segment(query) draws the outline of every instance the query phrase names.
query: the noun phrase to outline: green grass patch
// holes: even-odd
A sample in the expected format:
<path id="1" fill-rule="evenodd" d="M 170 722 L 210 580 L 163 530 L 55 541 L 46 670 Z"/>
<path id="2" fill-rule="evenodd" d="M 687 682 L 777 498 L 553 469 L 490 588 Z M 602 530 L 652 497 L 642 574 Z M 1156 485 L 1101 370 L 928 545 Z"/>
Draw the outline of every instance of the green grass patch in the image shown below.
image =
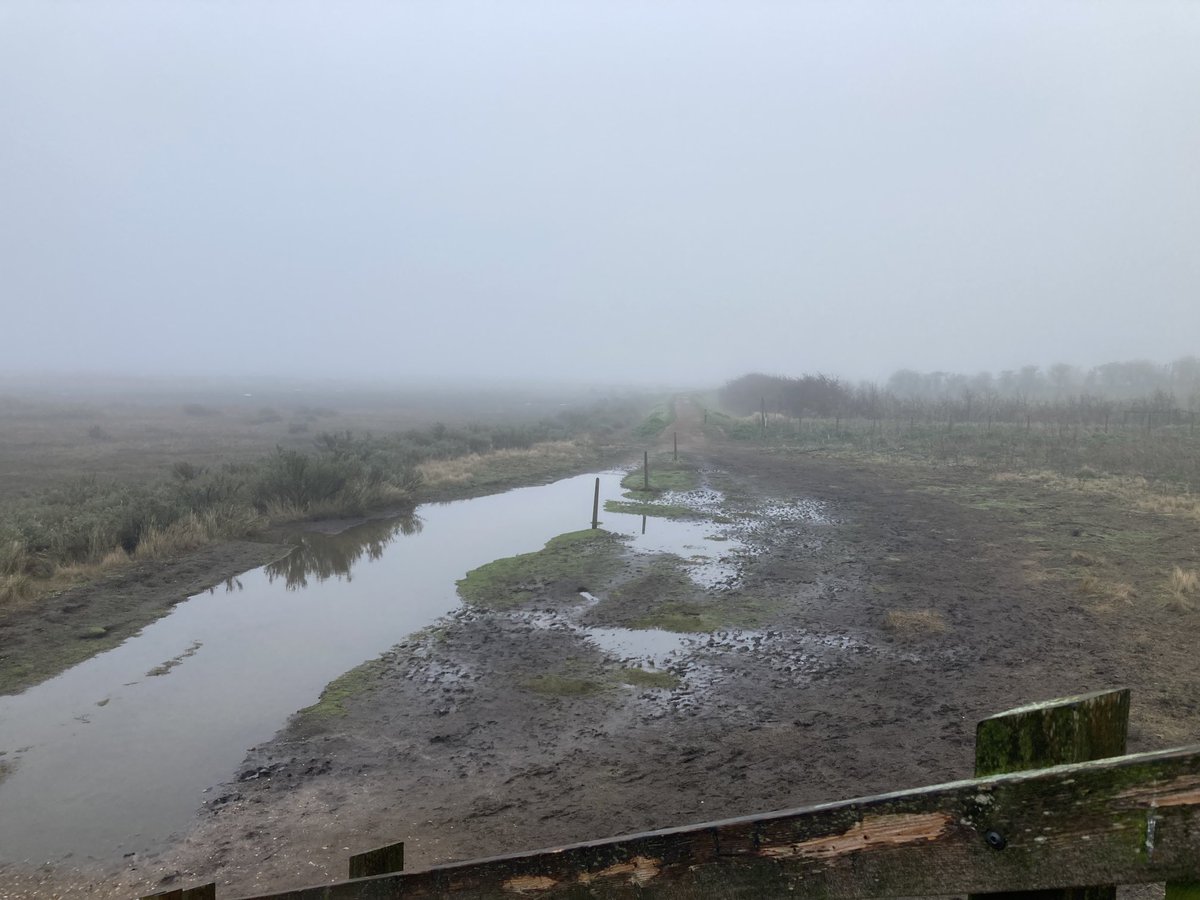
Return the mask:
<path id="1" fill-rule="evenodd" d="M 661 405 L 652 410 L 646 418 L 633 429 L 633 434 L 636 438 L 647 439 L 652 439 L 658 436 L 674 419 L 673 410 L 666 405 Z"/>
<path id="2" fill-rule="evenodd" d="M 610 500 L 605 502 L 604 508 L 607 512 L 627 514 L 652 516 L 672 519 L 701 518 L 706 518 L 690 508 L 680 505 L 652 503 L 640 501 L 620 501 Z"/>
<path id="3" fill-rule="evenodd" d="M 623 552 L 623 538 L 602 529 L 587 529 L 557 536 L 549 541 L 541 551 L 499 559 L 472 570 L 457 582 L 458 591 L 463 600 L 471 604 L 500 610 L 515 608 L 540 597 L 571 594 L 613 575 L 620 566 Z"/>
<path id="4" fill-rule="evenodd" d="M 619 675 L 621 681 L 627 684 L 640 687 L 650 687 L 664 689 L 670 689 L 676 687 L 680 684 L 680 678 L 674 674 L 669 672 L 649 671 L 638 667 L 622 668 Z"/>
<path id="5" fill-rule="evenodd" d="M 661 603 L 632 620 L 629 627 L 637 629 L 658 629 L 680 633 L 707 633 L 726 628 L 754 628 L 763 624 L 778 604 L 749 597 L 729 596 L 713 602 L 701 602 L 685 600 L 672 600 Z"/>
<path id="6" fill-rule="evenodd" d="M 690 491 L 699 487 L 700 479 L 694 468 L 684 461 L 676 461 L 671 458 L 671 453 L 650 459 L 649 490 L 645 489 L 646 480 L 643 467 L 639 467 L 622 478 L 621 486 L 629 492 L 627 496 L 631 499 L 648 499 L 663 491 Z"/>
<path id="7" fill-rule="evenodd" d="M 296 723 L 302 726 L 318 726 L 324 723 L 344 717 L 347 713 L 345 702 L 352 697 L 364 693 L 375 685 L 383 671 L 385 664 L 382 659 L 372 659 L 342 674 L 328 684 L 321 693 L 318 702 L 297 712 L 295 716 Z"/>
<path id="8" fill-rule="evenodd" d="M 520 683 L 523 688 L 536 693 L 548 696 L 582 696 L 596 694 L 608 689 L 609 685 L 602 681 L 587 678 L 566 676 L 554 674 L 544 674 L 525 678 Z"/>

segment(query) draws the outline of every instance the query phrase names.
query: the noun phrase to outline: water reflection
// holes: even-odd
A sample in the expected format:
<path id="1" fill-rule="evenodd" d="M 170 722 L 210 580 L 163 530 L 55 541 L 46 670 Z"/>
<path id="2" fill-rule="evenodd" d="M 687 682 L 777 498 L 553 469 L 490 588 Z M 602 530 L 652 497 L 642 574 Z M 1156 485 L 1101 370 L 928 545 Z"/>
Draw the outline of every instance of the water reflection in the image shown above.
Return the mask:
<path id="1" fill-rule="evenodd" d="M 422 522 L 414 511 L 396 517 L 370 521 L 337 534 L 303 533 L 296 538 L 297 546 L 288 555 L 264 568 L 269 582 L 284 579 L 287 590 L 299 590 L 308 586 L 310 578 L 322 582 L 334 577 L 352 582 L 352 568 L 365 557 L 372 561 L 380 559 L 387 545 L 398 535 L 410 536 L 421 532 Z"/>

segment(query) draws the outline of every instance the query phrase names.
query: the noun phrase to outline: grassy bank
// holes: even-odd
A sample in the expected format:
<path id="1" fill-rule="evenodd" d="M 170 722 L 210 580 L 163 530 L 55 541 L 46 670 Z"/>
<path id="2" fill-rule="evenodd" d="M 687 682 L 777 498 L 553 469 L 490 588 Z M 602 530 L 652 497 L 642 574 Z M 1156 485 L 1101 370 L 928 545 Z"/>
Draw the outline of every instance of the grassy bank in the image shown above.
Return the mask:
<path id="1" fill-rule="evenodd" d="M 602 458 L 604 442 L 621 440 L 639 419 L 641 406 L 631 401 L 567 411 L 535 423 L 450 426 L 441 424 L 384 435 L 325 432 L 308 439 L 309 449 L 279 448 L 253 459 L 203 466 L 179 459 L 167 471 L 147 472 L 140 481 L 89 476 L 71 477 L 8 501 L 0 509 L 0 613 L 24 606 L 46 593 L 98 579 L 133 562 L 173 556 L 214 542 L 253 536 L 275 524 L 321 518 L 342 518 L 401 508 L 422 500 L 468 496 L 584 468 Z"/>
<path id="2" fill-rule="evenodd" d="M 470 604 L 500 610 L 514 608 L 540 596 L 577 598 L 578 593 L 612 576 L 620 567 L 624 543 L 619 536 L 601 529 L 588 529 L 560 535 L 552 539 L 539 551 L 496 560 L 472 570 L 457 583 L 460 596 Z"/>

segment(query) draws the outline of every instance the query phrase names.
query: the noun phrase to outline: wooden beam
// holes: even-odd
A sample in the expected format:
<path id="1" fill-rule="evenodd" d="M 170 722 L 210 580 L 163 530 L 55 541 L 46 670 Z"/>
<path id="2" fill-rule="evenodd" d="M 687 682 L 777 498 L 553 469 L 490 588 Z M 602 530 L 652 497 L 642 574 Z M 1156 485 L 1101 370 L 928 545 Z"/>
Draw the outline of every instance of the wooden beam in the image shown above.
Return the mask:
<path id="1" fill-rule="evenodd" d="M 215 900 L 216 894 L 216 886 L 213 882 L 189 888 L 176 888 L 143 897 L 142 900 Z"/>
<path id="2" fill-rule="evenodd" d="M 1130 693 L 1128 689 L 1116 689 L 1026 705 L 994 715 L 980 722 L 976 734 L 976 776 L 1029 770 L 1120 756 L 1126 752 Z M 1088 885 L 1057 891 L 1042 891 L 1037 900 L 1115 900 L 1117 890 L 1111 885 Z M 970 900 L 1021 900 L 1016 894 L 974 895 Z"/>
<path id="3" fill-rule="evenodd" d="M 397 842 L 352 856 L 349 861 L 349 878 L 356 879 L 404 871 L 404 842 Z"/>
<path id="4" fill-rule="evenodd" d="M 789 894 L 830 898 L 932 895 L 1052 889 L 1091 883 L 1200 882 L 1200 746 L 1196 747 L 982 778 L 914 790 L 598 841 L 270 895 L 259 895 L 258 900 L 374 900 L 458 895 L 476 897 L 746 898 Z"/>
<path id="5" fill-rule="evenodd" d="M 1129 689 L 1118 689 L 1022 706 L 982 720 L 977 727 L 975 775 L 980 776 L 1019 771 L 1120 756 L 1126 751 L 1130 694 Z"/>

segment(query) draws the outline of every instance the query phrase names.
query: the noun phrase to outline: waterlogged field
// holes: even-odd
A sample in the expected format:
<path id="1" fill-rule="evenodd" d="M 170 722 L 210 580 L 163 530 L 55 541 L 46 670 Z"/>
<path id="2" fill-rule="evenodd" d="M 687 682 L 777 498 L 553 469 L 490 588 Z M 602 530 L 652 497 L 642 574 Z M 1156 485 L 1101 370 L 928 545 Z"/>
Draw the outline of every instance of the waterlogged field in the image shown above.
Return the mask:
<path id="1" fill-rule="evenodd" d="M 218 597 L 235 606 L 265 581 L 281 611 L 315 597 L 318 617 L 373 596 L 363 614 L 373 625 L 392 620 L 408 578 L 437 560 L 432 552 L 405 557 L 403 547 L 427 546 L 435 515 L 458 508 L 480 510 L 447 532 L 451 552 L 482 550 L 416 593 L 449 600 L 429 626 L 406 636 L 370 633 L 392 646 L 377 657 L 359 647 L 305 683 L 306 705 L 271 739 L 243 734 L 229 744 L 255 742 L 239 764 L 222 763 L 186 836 L 158 854 L 137 853 L 123 869 L 0 864 L 0 881 L 18 898 L 70 887 L 118 896 L 215 879 L 231 894 L 276 890 L 342 878 L 349 853 L 402 839 L 412 867 L 951 780 L 971 773 L 976 720 L 1026 702 L 1122 685 L 1133 688 L 1130 750 L 1155 749 L 1197 741 L 1195 644 L 1200 640 L 1200 565 L 1186 464 L 1137 475 L 1136 456 L 1170 467 L 1171 443 L 1145 444 L 1132 433 L 1095 455 L 1082 437 L 955 427 L 949 440 L 899 422 L 737 420 L 680 399 L 634 418 L 649 435 L 624 444 L 626 475 L 603 475 L 599 530 L 590 530 L 592 475 L 573 480 L 568 519 L 521 524 L 517 511 L 487 511 L 524 492 L 430 510 L 424 531 L 405 519 L 369 524 L 343 536 L 304 535 L 305 551 L 283 557 Z M 417 468 L 442 498 L 489 490 L 505 478 L 535 480 L 562 464 L 595 471 L 577 439 L 422 461 Z M 145 654 L 122 689 L 75 710 L 62 729 L 82 734 L 143 691 L 203 690 L 205 666 L 223 658 L 215 637 L 179 633 L 168 651 Z M 33 751 L 0 755 L 12 790 L 47 776 Z M 503 548 L 488 541 L 526 532 L 532 540 Z M 270 626 L 243 629 L 269 645 Z M 289 632 L 283 650 L 303 640 Z"/>

